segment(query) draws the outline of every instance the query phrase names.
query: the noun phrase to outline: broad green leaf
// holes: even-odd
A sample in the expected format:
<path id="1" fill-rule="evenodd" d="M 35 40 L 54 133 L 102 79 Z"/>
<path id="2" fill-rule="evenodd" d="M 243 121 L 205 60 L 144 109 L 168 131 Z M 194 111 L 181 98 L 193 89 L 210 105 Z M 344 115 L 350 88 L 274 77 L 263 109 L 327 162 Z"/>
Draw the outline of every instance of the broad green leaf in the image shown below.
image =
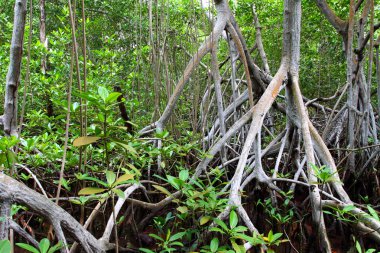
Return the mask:
<path id="1" fill-rule="evenodd" d="M 16 243 L 17 246 L 28 251 L 32 253 L 40 253 L 39 250 L 32 246 L 28 244 L 22 243 Z"/>
<path id="2" fill-rule="evenodd" d="M 362 249 L 360 244 L 359 241 L 356 241 L 355 246 L 358 252 L 358 253 L 362 253 Z"/>
<path id="3" fill-rule="evenodd" d="M 244 232 L 248 230 L 248 228 L 244 226 L 238 226 L 234 228 L 233 231 L 236 232 Z"/>
<path id="4" fill-rule="evenodd" d="M 122 95 L 121 93 L 117 92 L 113 92 L 109 94 L 108 97 L 107 97 L 105 102 L 110 103 L 111 103 L 115 102 L 120 95 Z"/>
<path id="5" fill-rule="evenodd" d="M 183 213 L 187 213 L 188 212 L 188 208 L 185 206 L 181 206 L 177 208 L 178 211 L 183 214 Z"/>
<path id="6" fill-rule="evenodd" d="M 116 174 L 112 171 L 106 171 L 106 177 L 108 185 L 110 186 L 115 182 L 116 178 Z"/>
<path id="7" fill-rule="evenodd" d="M 102 113 L 98 113 L 97 115 L 99 123 L 100 122 L 104 122 L 105 120 L 104 114 Z"/>
<path id="8" fill-rule="evenodd" d="M 372 217 L 378 221 L 380 221 L 379 217 L 377 213 L 371 206 L 367 205 L 367 208 L 370 213 Z"/>
<path id="9" fill-rule="evenodd" d="M 89 175 L 85 174 L 81 176 L 77 179 L 82 180 L 88 180 L 93 181 L 100 184 L 105 187 L 108 187 L 108 184 L 102 181 L 97 178 L 88 176 Z"/>
<path id="10" fill-rule="evenodd" d="M 11 252 L 11 248 L 10 241 L 8 240 L 1 240 L 0 243 L 0 252 L 5 253 L 9 253 Z"/>
<path id="11" fill-rule="evenodd" d="M 113 188 L 112 191 L 113 192 L 120 198 L 123 199 L 125 199 L 125 195 L 123 191 L 117 188 Z"/>
<path id="12" fill-rule="evenodd" d="M 229 231 L 229 230 L 226 224 L 221 220 L 217 218 L 213 220 L 215 221 L 214 222 L 219 226 L 222 227 L 225 231 Z"/>
<path id="13" fill-rule="evenodd" d="M 212 217 L 208 216 L 205 216 L 201 217 L 200 221 L 200 225 L 204 225 L 205 224 L 209 221 L 210 221 Z"/>
<path id="14" fill-rule="evenodd" d="M 241 247 L 233 240 L 231 240 L 231 244 L 236 253 L 245 253 L 245 250 L 241 249 L 243 248 Z"/>
<path id="15" fill-rule="evenodd" d="M 72 94 L 77 97 L 82 98 L 91 102 L 95 104 L 99 104 L 96 97 L 95 97 L 91 94 L 83 92 L 81 93 L 74 91 L 72 91 Z"/>
<path id="16" fill-rule="evenodd" d="M 139 170 L 132 164 L 129 163 L 125 165 L 127 166 L 133 171 L 135 175 L 140 176 L 142 175 L 140 171 L 141 170 Z"/>
<path id="17" fill-rule="evenodd" d="M 343 210 L 345 212 L 349 212 L 355 209 L 356 208 L 352 205 L 348 205 L 344 207 Z"/>
<path id="18" fill-rule="evenodd" d="M 230 221 L 230 227 L 231 229 L 235 228 L 238 223 L 238 217 L 235 211 L 233 209 L 230 213 L 230 218 L 229 223 Z"/>
<path id="19" fill-rule="evenodd" d="M 218 238 L 213 238 L 210 243 L 210 249 L 212 253 L 213 251 L 213 253 L 217 251 L 218 250 L 219 242 Z"/>
<path id="20" fill-rule="evenodd" d="M 157 235 L 155 234 L 149 234 L 149 236 L 160 241 L 164 241 L 164 239 L 163 239 Z"/>
<path id="21" fill-rule="evenodd" d="M 63 246 L 62 242 L 58 242 L 57 244 L 53 246 L 49 249 L 48 253 L 53 253 L 61 249 L 62 247 L 63 249 L 64 244 Z"/>
<path id="22" fill-rule="evenodd" d="M 131 146 L 126 143 L 118 141 L 112 140 L 113 141 L 119 146 L 123 148 L 133 155 L 137 155 L 137 151 Z"/>
<path id="23" fill-rule="evenodd" d="M 277 233 L 273 235 L 272 238 L 271 242 L 274 242 L 278 240 L 283 234 L 281 233 Z"/>
<path id="24" fill-rule="evenodd" d="M 46 238 L 45 238 L 41 240 L 39 244 L 39 248 L 41 253 L 47 253 L 48 250 L 50 246 L 50 241 Z"/>
<path id="25" fill-rule="evenodd" d="M 273 232 L 274 231 L 270 230 L 267 237 L 268 242 L 272 242 L 273 240 Z"/>
<path id="26" fill-rule="evenodd" d="M 126 181 L 130 180 L 134 178 L 134 175 L 132 174 L 125 174 L 121 176 L 115 181 L 115 185 L 117 185 L 121 184 Z"/>
<path id="27" fill-rule="evenodd" d="M 79 108 L 80 104 L 78 102 L 74 102 L 71 107 L 72 112 L 74 112 Z"/>
<path id="28" fill-rule="evenodd" d="M 91 187 L 87 187 L 89 188 L 84 188 L 79 191 L 78 195 L 88 195 L 101 193 L 106 191 L 106 189 Z"/>
<path id="29" fill-rule="evenodd" d="M 165 188 L 161 186 L 157 185 L 154 185 L 152 186 L 161 192 L 169 196 L 173 195 Z"/>
<path id="30" fill-rule="evenodd" d="M 187 232 L 181 232 L 177 233 L 170 237 L 169 241 L 171 241 L 169 242 L 175 241 L 183 237 L 186 233 Z"/>
<path id="31" fill-rule="evenodd" d="M 179 242 L 180 241 L 177 241 L 169 243 L 172 245 L 170 246 L 178 246 L 183 247 L 184 246 L 183 243 Z"/>
<path id="32" fill-rule="evenodd" d="M 208 231 L 214 232 L 218 232 L 222 234 L 225 234 L 225 232 L 219 228 L 215 227 L 213 227 Z"/>
<path id="33" fill-rule="evenodd" d="M 80 205 L 83 203 L 81 201 L 74 199 L 70 199 L 69 201 L 74 204 Z"/>
<path id="34" fill-rule="evenodd" d="M 147 253 L 154 253 L 156 252 L 149 249 L 143 248 L 139 248 L 140 251 Z"/>
<path id="35" fill-rule="evenodd" d="M 254 238 L 250 236 L 240 233 L 239 233 L 235 235 L 234 238 L 241 239 L 246 241 L 249 242 L 254 245 L 252 242 L 253 240 L 254 242 Z"/>
<path id="36" fill-rule="evenodd" d="M 179 178 L 183 181 L 186 181 L 188 179 L 189 175 L 189 171 L 187 170 L 181 170 L 179 174 Z"/>
<path id="37" fill-rule="evenodd" d="M 100 97 L 101 97 L 104 102 L 106 102 L 107 97 L 109 96 L 109 92 L 108 91 L 105 87 L 101 86 L 99 86 L 98 89 L 98 93 Z"/>
<path id="38" fill-rule="evenodd" d="M 91 136 L 82 136 L 84 137 L 80 137 L 74 140 L 73 145 L 74 146 L 78 147 L 81 146 L 88 145 L 97 141 L 100 139 L 101 139 L 101 137 Z"/>

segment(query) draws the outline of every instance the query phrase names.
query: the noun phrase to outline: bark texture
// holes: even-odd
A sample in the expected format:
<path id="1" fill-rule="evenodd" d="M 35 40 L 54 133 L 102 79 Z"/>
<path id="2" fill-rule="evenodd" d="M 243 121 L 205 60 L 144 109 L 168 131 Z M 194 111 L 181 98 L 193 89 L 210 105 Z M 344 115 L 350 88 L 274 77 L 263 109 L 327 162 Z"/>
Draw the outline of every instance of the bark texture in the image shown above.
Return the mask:
<path id="1" fill-rule="evenodd" d="M 17 104 L 18 100 L 18 87 L 20 83 L 20 77 L 22 56 L 25 25 L 26 20 L 27 4 L 27 0 L 15 0 L 14 15 L 14 22 L 11 45 L 10 56 L 10 62 L 7 74 L 6 81 L 4 109 L 3 121 L 5 134 L 9 136 L 12 135 L 17 136 L 18 134 L 17 124 L 18 120 L 17 116 L 18 112 L 18 108 Z"/>

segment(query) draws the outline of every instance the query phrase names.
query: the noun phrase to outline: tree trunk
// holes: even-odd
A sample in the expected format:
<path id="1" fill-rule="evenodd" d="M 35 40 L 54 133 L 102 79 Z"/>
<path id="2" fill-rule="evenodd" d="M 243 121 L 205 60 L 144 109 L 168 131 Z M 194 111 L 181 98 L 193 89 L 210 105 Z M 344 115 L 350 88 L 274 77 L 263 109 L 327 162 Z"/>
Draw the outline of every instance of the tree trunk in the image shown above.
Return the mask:
<path id="1" fill-rule="evenodd" d="M 18 109 L 17 105 L 18 99 L 18 88 L 20 81 L 21 64 L 22 60 L 23 44 L 25 25 L 26 20 L 27 4 L 26 0 L 17 0 L 15 4 L 14 11 L 14 24 L 11 44 L 10 57 L 10 62 L 6 79 L 5 99 L 4 106 L 4 113 L 3 117 L 4 131 L 7 136 L 13 135 L 16 136 L 18 135 L 17 124 L 18 120 L 17 117 Z"/>

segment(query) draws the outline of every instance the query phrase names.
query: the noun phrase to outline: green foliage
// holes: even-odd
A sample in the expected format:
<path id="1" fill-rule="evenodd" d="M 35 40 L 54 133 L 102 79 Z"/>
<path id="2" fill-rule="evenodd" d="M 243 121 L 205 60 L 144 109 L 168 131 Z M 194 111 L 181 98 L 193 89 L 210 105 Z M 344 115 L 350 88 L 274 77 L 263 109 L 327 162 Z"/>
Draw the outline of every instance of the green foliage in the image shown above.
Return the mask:
<path id="1" fill-rule="evenodd" d="M 372 253 L 376 252 L 376 249 L 370 248 L 372 249 L 367 249 L 365 252 L 362 247 L 362 245 L 361 247 L 359 240 L 358 242 L 354 236 L 355 247 L 358 253 Z"/>
<path id="2" fill-rule="evenodd" d="M 279 206 L 274 206 L 271 198 L 267 198 L 264 202 L 260 200 L 257 203 L 258 206 L 262 206 L 264 210 L 264 212 L 268 214 L 270 218 L 272 218 L 276 223 L 281 224 L 286 224 L 292 220 L 294 216 L 294 208 L 290 206 L 290 202 L 293 197 L 293 192 L 288 192 L 290 193 L 283 193 L 285 199 L 283 203 L 280 208 Z"/>
<path id="3" fill-rule="evenodd" d="M 0 243 L 0 252 L 5 253 L 11 253 L 11 245 L 9 240 L 1 240 Z"/>
<path id="4" fill-rule="evenodd" d="M 158 246 L 160 250 L 158 252 L 162 253 L 171 252 L 175 252 L 177 249 L 177 247 L 182 247 L 184 246 L 182 242 L 181 241 L 182 237 L 184 236 L 186 232 L 179 232 L 175 234 L 172 235 L 170 230 L 167 230 L 166 236 L 163 238 L 155 234 L 149 234 L 152 238 L 156 239 L 157 243 L 157 247 Z M 143 248 L 140 248 L 140 251 L 148 253 L 151 253 L 155 251 Z"/>
<path id="5" fill-rule="evenodd" d="M 181 79 L 189 58 L 188 53 L 193 54 L 211 31 L 211 24 L 198 2 L 189 0 L 153 1 L 151 6 L 152 18 L 152 37 L 149 28 L 149 6 L 146 1 L 139 2 L 127 0 L 114 1 L 86 0 L 87 54 L 87 91 L 80 91 L 75 77 L 79 76 L 83 90 L 84 64 L 80 5 L 78 0 L 76 16 L 80 73 L 73 72 L 73 95 L 70 107 L 71 115 L 64 177 L 59 183 L 57 176 L 62 163 L 67 107 L 67 96 L 72 56 L 72 38 L 68 7 L 55 0 L 47 4 L 47 25 L 48 49 L 39 40 L 39 15 L 34 15 L 30 56 L 30 86 L 26 89 L 26 56 L 22 60 L 22 71 L 19 98 L 27 90 L 26 113 L 20 138 L 0 137 L 0 168 L 6 172 L 19 162 L 28 166 L 41 182 L 46 190 L 55 191 L 54 184 L 61 183 L 68 195 L 80 195 L 69 200 L 83 209 L 92 207 L 90 202 L 94 200 L 102 201 L 110 197 L 125 198 L 122 186 L 138 182 L 147 187 L 146 196 L 136 194 L 146 201 L 155 203 L 180 191 L 168 208 L 162 211 L 148 226 L 151 237 L 155 239 L 158 252 L 245 252 L 242 245 L 247 242 L 255 246 L 265 245 L 271 253 L 276 246 L 283 242 L 281 233 L 274 233 L 276 224 L 284 228 L 295 220 L 292 193 L 283 193 L 279 204 L 272 203 L 272 199 L 265 197 L 258 201 L 261 216 L 269 221 L 271 227 L 267 235 L 249 233 L 247 227 L 240 225 L 236 211 L 232 210 L 226 220 L 215 218 L 228 207 L 228 192 L 224 191 L 234 169 L 233 163 L 222 168 L 209 166 L 205 177 L 194 179 L 194 168 L 202 158 L 214 158 L 201 149 L 203 134 L 197 127 L 202 91 L 207 90 L 212 82 L 207 69 L 198 68 L 191 77 L 166 128 L 146 136 L 128 133 L 118 111 L 121 102 L 126 108 L 136 130 L 157 119 L 151 116 L 155 103 L 154 84 L 158 87 L 159 99 L 158 112 L 162 113 L 177 80 Z M 346 64 L 341 39 L 312 1 L 303 1 L 300 70 L 301 91 L 308 97 L 328 97 L 346 82 Z M 272 75 L 281 63 L 283 0 L 254 1 L 261 25 L 261 32 Z M 0 1 L 0 77 L 3 82 L 6 78 L 12 32 L 13 1 Z M 228 1 L 250 50 L 256 43 L 252 15 L 252 0 Z M 231 66 L 228 43 L 221 39 L 218 48 L 218 60 L 226 60 L 221 69 L 223 81 L 228 80 Z M 352 213 L 354 206 L 347 206 L 342 209 L 334 208 L 323 211 L 337 219 L 348 222 L 357 222 L 361 219 Z M 335 181 L 334 173 L 326 166 L 311 165 L 317 179 L 314 183 L 324 185 Z M 340 17 L 347 18 L 348 1 L 330 0 L 329 4 Z M 42 240 L 38 249 L 22 244 L 32 252 L 53 252 L 47 239 Z M 367 206 L 369 218 L 379 221 L 378 212 L 369 205 L 371 199 L 368 195 L 362 199 Z M 18 171 L 16 176 L 31 188 L 33 180 L 31 175 Z M 26 207 L 13 205 L 11 215 L 28 214 Z M 41 73 L 41 59 L 45 54 L 48 60 L 48 70 L 46 74 Z M 213 233 L 210 242 L 198 242 L 205 231 Z M 274 113 L 276 124 L 275 131 L 287 123 Z M 8 252 L 9 241 L 1 241 L 0 252 Z M 272 137 L 263 133 L 263 148 L 272 141 Z M 293 171 L 285 167 L 279 176 L 288 177 Z M 80 126 L 85 110 L 87 123 L 86 130 Z M 159 70 L 154 72 L 153 57 L 159 61 Z M 252 52 L 256 65 L 262 66 L 261 59 Z M 379 6 L 375 6 L 375 24 L 379 18 Z M 209 53 L 201 61 L 208 66 L 210 61 Z M 243 68 L 238 68 L 237 76 L 244 76 Z M 120 87 L 123 93 L 113 92 L 116 86 Z M 25 39 L 32 27 L 26 26 Z M 109 213 L 110 205 L 105 205 L 105 214 Z M 157 138 L 162 142 L 162 147 L 157 148 Z M 24 39 L 24 56 L 28 45 Z M 139 249 L 144 252 L 153 252 L 152 249 Z M 213 8 L 208 8 L 213 15 L 217 14 Z M 124 99 L 119 103 L 118 97 L 122 94 Z M 115 223 L 123 223 L 123 216 Z M 206 120 L 207 127 L 214 122 Z M 210 110 L 208 115 L 212 116 L 216 113 Z M 369 138 L 369 145 L 376 140 Z M 230 90 L 225 89 L 227 97 Z M 314 111 L 308 110 L 313 117 Z M 0 91 L 4 93 L 4 84 Z M 225 100 L 225 106 L 231 101 Z"/>
<path id="6" fill-rule="evenodd" d="M 319 181 L 314 183 L 316 183 L 325 184 L 331 182 L 335 181 L 334 174 L 336 174 L 332 172 L 330 168 L 325 165 L 319 167 L 313 164 L 309 165 L 311 166 L 318 180 Z"/>
<path id="7" fill-rule="evenodd" d="M 16 155 L 13 150 L 13 149 L 19 141 L 15 136 L 10 136 L 12 137 L 1 137 L 0 140 L 0 166 L 9 169 L 11 169 L 14 164 L 16 163 L 17 159 Z"/>
<path id="8" fill-rule="evenodd" d="M 209 246 L 205 246 L 202 252 L 209 252 L 206 250 L 217 249 L 219 250 L 216 252 L 246 252 L 244 245 L 238 242 L 248 242 L 254 246 L 264 245 L 268 248 L 267 252 L 275 252 L 272 248 L 273 246 L 277 246 L 281 243 L 288 241 L 286 240 L 280 240 L 283 234 L 281 233 L 275 233 L 275 235 L 271 229 L 266 237 L 253 232 L 253 236 L 246 235 L 248 228 L 244 226 L 238 226 L 238 218 L 237 213 L 232 209 L 229 216 L 229 221 L 228 225 L 223 221 L 217 218 L 213 219 L 216 226 L 211 228 L 210 231 L 216 232 L 218 234 L 222 235 L 227 236 L 230 244 L 219 248 L 219 240 L 215 238 L 212 240 Z"/>
<path id="9" fill-rule="evenodd" d="M 60 242 L 52 246 L 50 245 L 50 241 L 47 239 L 45 238 L 41 240 L 38 246 L 38 248 L 32 246 L 28 244 L 22 243 L 16 243 L 17 246 L 28 251 L 28 252 L 35 253 L 53 253 L 58 251 L 65 246 Z"/>
<path id="10" fill-rule="evenodd" d="M 80 195 L 89 195 L 102 193 L 107 191 L 109 193 L 111 192 L 117 195 L 121 198 L 125 198 L 124 194 L 125 193 L 116 187 L 131 181 L 134 177 L 134 175 L 132 174 L 126 174 L 119 176 L 121 177 L 116 178 L 116 174 L 112 171 L 107 171 L 105 172 L 106 176 L 106 182 L 102 181 L 97 178 L 85 175 L 80 175 L 79 178 L 82 179 L 92 181 L 97 183 L 103 186 L 105 188 L 93 187 L 89 187 L 81 189 L 78 193 Z"/>
<path id="11" fill-rule="evenodd" d="M 351 223 L 355 223 L 359 222 L 360 219 L 359 216 L 351 212 L 354 208 L 355 210 L 355 206 L 353 205 L 348 205 L 341 209 L 342 208 L 329 207 L 335 212 L 333 212 L 326 210 L 323 211 L 324 213 L 329 214 L 334 216 L 338 219 L 345 222 Z"/>

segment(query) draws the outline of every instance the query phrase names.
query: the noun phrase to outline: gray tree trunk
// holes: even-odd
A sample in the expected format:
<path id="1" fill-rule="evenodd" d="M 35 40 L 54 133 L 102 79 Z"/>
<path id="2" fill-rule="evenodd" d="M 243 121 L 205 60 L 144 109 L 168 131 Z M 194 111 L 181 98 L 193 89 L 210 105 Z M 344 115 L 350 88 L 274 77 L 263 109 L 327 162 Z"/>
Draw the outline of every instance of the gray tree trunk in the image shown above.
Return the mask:
<path id="1" fill-rule="evenodd" d="M 5 97 L 4 108 L 3 122 L 4 126 L 4 131 L 7 136 L 13 135 L 16 136 L 18 135 L 17 126 L 17 114 L 18 88 L 20 81 L 21 64 L 22 60 L 23 44 L 25 26 L 26 18 L 26 14 L 27 0 L 16 0 L 14 10 L 14 24 L 11 44 L 10 57 L 10 62 L 6 79 Z"/>

